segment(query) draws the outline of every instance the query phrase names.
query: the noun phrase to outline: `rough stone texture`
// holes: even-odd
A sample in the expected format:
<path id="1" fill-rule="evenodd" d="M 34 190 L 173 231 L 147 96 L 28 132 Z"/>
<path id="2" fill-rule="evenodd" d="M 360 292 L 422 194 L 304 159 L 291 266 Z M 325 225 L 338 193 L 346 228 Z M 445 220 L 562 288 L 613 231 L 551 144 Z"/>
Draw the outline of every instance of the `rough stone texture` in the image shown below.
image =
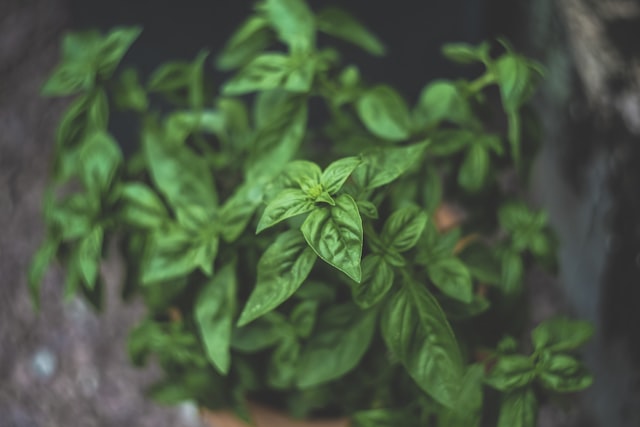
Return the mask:
<path id="1" fill-rule="evenodd" d="M 640 344 L 637 331 L 640 315 L 636 303 L 640 295 L 640 270 L 638 260 L 640 249 L 640 199 L 638 195 L 640 180 L 640 106 L 640 51 L 636 42 L 640 34 L 640 3 L 636 0 L 561 0 L 532 2 L 527 8 L 529 28 L 528 40 L 531 50 L 547 67 L 545 84 L 538 102 L 545 130 L 545 146 L 537 165 L 537 193 L 543 205 L 549 209 L 552 222 L 560 238 L 561 283 L 568 305 L 575 314 L 594 323 L 597 333 L 584 353 L 585 359 L 595 378 L 595 383 L 583 396 L 582 413 L 596 426 L 629 427 L 640 425 Z M 584 426 L 587 421 L 583 420 L 569 425 Z"/>
<path id="2" fill-rule="evenodd" d="M 27 293 L 26 272 L 30 258 L 42 239 L 41 198 L 48 174 L 55 124 L 66 102 L 41 99 L 38 93 L 43 80 L 56 61 L 60 36 L 66 21 L 66 2 L 62 0 L 2 0 L 0 6 L 0 140 L 0 427 L 96 426 L 193 427 L 202 425 L 195 407 L 187 406 L 169 409 L 158 407 L 144 398 L 142 389 L 159 376 L 155 369 L 139 370 L 131 367 L 125 351 L 125 339 L 130 326 L 143 314 L 140 305 L 125 306 L 117 302 L 118 262 L 112 259 L 103 271 L 108 282 L 108 299 L 105 313 L 99 316 L 77 299 L 63 304 L 61 296 L 62 273 L 54 268 L 47 274 L 43 287 L 41 312 L 36 316 Z"/>

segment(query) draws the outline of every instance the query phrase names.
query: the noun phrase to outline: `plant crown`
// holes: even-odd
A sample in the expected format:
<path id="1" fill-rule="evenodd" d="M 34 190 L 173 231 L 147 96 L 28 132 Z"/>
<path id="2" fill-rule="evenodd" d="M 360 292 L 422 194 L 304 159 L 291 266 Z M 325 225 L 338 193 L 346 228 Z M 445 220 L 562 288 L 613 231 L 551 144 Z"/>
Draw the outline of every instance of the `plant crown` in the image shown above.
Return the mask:
<path id="1" fill-rule="evenodd" d="M 593 381 L 574 353 L 592 334 L 588 323 L 555 318 L 534 328 L 531 344 L 520 345 L 510 336 L 522 336 L 522 284 L 526 265 L 553 260 L 554 245 L 544 212 L 530 210 L 510 182 L 525 174 L 530 154 L 521 151 L 521 133 L 530 121 L 524 108 L 542 69 L 504 43 L 497 56 L 489 45 L 446 44 L 442 53 L 455 63 L 480 65 L 485 71 L 475 80 L 435 80 L 425 86 L 412 108 L 392 86 L 365 83 L 356 65 L 343 66 L 337 49 L 318 45 L 319 32 L 356 45 L 374 55 L 383 55 L 386 49 L 376 37 L 345 11 L 333 7 L 314 14 L 302 0 L 264 0 L 238 29 L 215 60 L 218 69 L 233 73 L 215 95 L 206 72 L 210 57 L 204 50 L 192 61 L 165 62 L 142 84 L 136 69 L 118 67 L 141 28 L 116 28 L 104 35 L 94 31 L 69 33 L 62 42 L 62 59 L 42 89 L 45 96 L 74 96 L 57 129 L 52 181 L 45 194 L 46 237 L 31 264 L 29 281 L 35 301 L 47 266 L 56 258 L 66 270 L 65 296 L 81 293 L 99 308 L 104 284 L 99 271 L 108 241 L 116 240 L 127 263 L 123 295 L 141 295 L 149 310 L 146 318 L 130 333 L 129 352 L 134 363 L 142 364 L 153 355 L 167 375 L 149 391 L 159 402 L 174 403 L 189 399 L 210 407 L 231 407 L 246 416 L 245 398 L 259 399 L 286 409 L 296 416 L 349 415 L 354 426 L 476 426 L 490 418 L 501 427 L 534 426 L 540 397 L 583 389 Z M 118 142 L 109 127 L 111 111 L 137 117 L 139 140 Z M 498 93 L 504 116 L 491 96 Z"/>

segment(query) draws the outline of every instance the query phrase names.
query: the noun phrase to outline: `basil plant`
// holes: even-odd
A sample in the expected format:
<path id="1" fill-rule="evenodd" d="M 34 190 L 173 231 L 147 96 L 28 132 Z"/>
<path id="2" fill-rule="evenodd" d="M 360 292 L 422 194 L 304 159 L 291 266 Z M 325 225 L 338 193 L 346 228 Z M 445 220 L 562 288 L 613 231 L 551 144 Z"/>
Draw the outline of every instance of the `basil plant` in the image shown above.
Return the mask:
<path id="1" fill-rule="evenodd" d="M 40 281 L 54 259 L 66 270 L 65 296 L 81 294 L 99 309 L 103 290 L 100 267 L 108 242 L 115 242 L 127 264 L 122 296 L 143 298 L 147 317 L 131 331 L 128 350 L 134 364 L 144 364 L 151 356 L 164 368 L 165 378 L 148 392 L 167 405 L 189 399 L 209 408 L 231 408 L 245 418 L 247 400 L 265 403 L 299 417 L 347 416 L 358 427 L 479 426 L 535 426 L 538 401 L 587 387 L 593 381 L 575 353 L 591 334 L 590 325 L 560 317 L 541 324 L 532 333 L 531 341 L 520 342 L 527 317 L 522 281 L 527 268 L 537 263 L 553 266 L 554 248 L 545 213 L 529 209 L 512 183 L 525 176 L 531 155 L 523 129 L 532 129 L 532 116 L 524 107 L 541 75 L 541 66 L 517 53 L 508 44 L 444 45 L 443 55 L 459 64 L 475 64 L 482 73 L 474 80 L 436 80 L 425 85 L 413 107 L 390 85 L 366 82 L 356 65 L 345 65 L 337 49 L 317 43 L 319 32 L 349 42 L 374 55 L 384 55 L 385 47 L 369 30 L 340 8 L 312 11 L 303 0 L 262 0 L 214 59 L 204 50 L 191 61 L 167 61 L 144 80 L 134 68 L 121 68 L 121 60 L 142 29 L 122 26 L 104 34 L 94 31 L 70 33 L 62 39 L 62 59 L 43 86 L 43 96 L 72 97 L 57 129 L 51 181 L 44 198 L 45 238 L 29 269 L 30 288 L 37 305 Z M 112 111 L 136 123 L 136 140 L 118 141 L 109 123 Z M 230 77 L 218 88 L 213 87 L 207 73 L 212 63 Z"/>

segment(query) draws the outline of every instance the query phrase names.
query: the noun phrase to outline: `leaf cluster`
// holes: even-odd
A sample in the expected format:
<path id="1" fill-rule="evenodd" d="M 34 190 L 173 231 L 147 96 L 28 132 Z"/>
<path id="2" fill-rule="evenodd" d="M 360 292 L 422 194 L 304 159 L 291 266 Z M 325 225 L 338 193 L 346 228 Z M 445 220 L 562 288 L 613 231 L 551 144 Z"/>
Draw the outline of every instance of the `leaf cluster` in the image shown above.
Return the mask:
<path id="1" fill-rule="evenodd" d="M 75 96 L 58 127 L 52 182 L 45 197 L 46 240 L 35 256 L 28 276 L 35 301 L 44 272 L 54 258 L 66 268 L 66 295 L 82 293 L 99 308 L 103 285 L 99 269 L 109 241 L 116 240 L 127 263 L 124 296 L 139 295 L 149 308 L 146 319 L 132 331 L 128 348 L 133 362 L 140 365 L 153 356 L 165 370 L 167 378 L 150 391 L 159 400 L 168 404 L 190 399 L 211 407 L 232 407 L 245 416 L 244 399 L 261 399 L 299 416 L 349 414 L 355 426 L 476 426 L 486 415 L 485 384 L 504 392 L 499 425 L 534 425 L 536 396 L 544 391 L 565 392 L 585 388 L 591 380 L 575 357 L 567 353 L 586 341 L 588 328 L 561 319 L 546 323 L 534 330 L 534 355 L 502 354 L 495 332 L 479 328 L 486 320 L 508 325 L 522 291 L 523 272 L 530 263 L 553 257 L 553 243 L 544 213 L 533 211 L 501 183 L 510 172 L 526 175 L 521 159 L 521 108 L 533 92 L 541 68 L 506 45 L 495 55 L 488 45 L 447 44 L 442 52 L 457 63 L 483 63 L 485 72 L 474 80 L 437 80 L 426 85 L 412 108 L 392 86 L 366 83 L 355 65 L 343 65 L 338 50 L 318 44 L 318 32 L 355 44 L 374 55 L 384 55 L 384 45 L 368 29 L 343 10 L 331 8 L 314 13 L 303 0 L 264 0 L 238 29 L 215 60 L 216 67 L 231 74 L 215 93 L 207 77 L 210 55 L 204 51 L 192 60 L 163 63 L 144 82 L 135 69 L 117 66 L 141 29 L 119 27 L 103 35 L 94 32 L 69 34 L 63 39 L 62 60 L 42 89 L 45 96 Z M 108 128 L 111 110 L 136 117 L 140 137 L 133 141 L 117 141 Z M 491 116 L 505 114 L 509 126 L 505 136 L 495 131 Z M 499 90 L 503 111 L 497 111 L 485 93 L 490 86 Z M 311 119 L 310 105 L 321 105 L 323 119 Z M 519 332 L 505 329 L 496 335 Z"/>

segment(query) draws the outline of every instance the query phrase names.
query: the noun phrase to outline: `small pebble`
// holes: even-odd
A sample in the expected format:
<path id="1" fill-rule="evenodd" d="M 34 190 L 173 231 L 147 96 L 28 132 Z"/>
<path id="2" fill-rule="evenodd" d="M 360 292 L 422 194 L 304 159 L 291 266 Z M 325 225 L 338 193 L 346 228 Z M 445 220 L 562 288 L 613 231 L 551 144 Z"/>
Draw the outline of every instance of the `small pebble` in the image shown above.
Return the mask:
<path id="1" fill-rule="evenodd" d="M 50 379 L 55 373 L 57 366 L 57 358 L 53 352 L 46 348 L 42 348 L 35 353 L 31 361 L 31 368 L 33 373 L 38 379 L 45 380 Z"/>

